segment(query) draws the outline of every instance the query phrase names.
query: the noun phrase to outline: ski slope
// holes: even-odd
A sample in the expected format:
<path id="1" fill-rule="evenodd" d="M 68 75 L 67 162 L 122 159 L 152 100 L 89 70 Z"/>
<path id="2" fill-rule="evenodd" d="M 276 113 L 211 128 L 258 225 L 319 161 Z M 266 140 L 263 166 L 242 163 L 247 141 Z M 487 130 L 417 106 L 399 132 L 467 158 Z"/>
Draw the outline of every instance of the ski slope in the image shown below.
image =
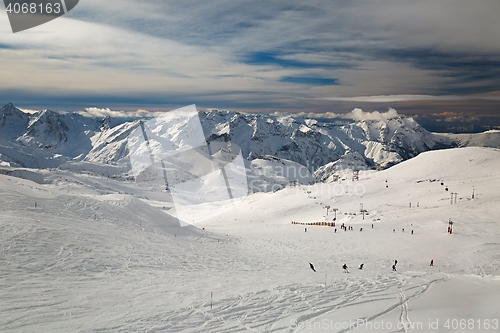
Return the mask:
<path id="1" fill-rule="evenodd" d="M 500 150 L 489 148 L 462 148 L 428 152 L 383 171 L 360 172 L 359 181 L 344 180 L 340 182 L 290 186 L 278 191 L 250 194 L 235 208 L 211 219 L 182 228 L 171 215 L 175 209 L 166 193 L 153 192 L 126 182 L 63 170 L 3 170 L 0 176 L 0 332 L 370 332 L 498 332 L 500 285 L 500 194 L 497 189 L 500 179 Z M 326 204 L 336 209 L 336 233 L 333 227 L 294 225 L 291 221 L 304 222 L 332 221 L 335 214 L 330 208 L 327 216 Z M 452 235 L 446 233 L 449 219 L 454 222 Z M 450 204 L 451 192 L 458 193 L 456 203 Z M 346 232 L 338 227 L 343 223 L 354 228 Z M 340 269 L 344 263 L 350 267 L 348 275 Z M 360 212 L 361 203 L 368 213 L 364 218 Z M 391 266 L 397 258 L 397 272 L 392 272 Z M 460 319 L 469 326 L 461 330 Z M 309 268 L 309 262 L 314 264 L 316 273 Z M 363 262 L 364 270 L 357 268 Z"/>

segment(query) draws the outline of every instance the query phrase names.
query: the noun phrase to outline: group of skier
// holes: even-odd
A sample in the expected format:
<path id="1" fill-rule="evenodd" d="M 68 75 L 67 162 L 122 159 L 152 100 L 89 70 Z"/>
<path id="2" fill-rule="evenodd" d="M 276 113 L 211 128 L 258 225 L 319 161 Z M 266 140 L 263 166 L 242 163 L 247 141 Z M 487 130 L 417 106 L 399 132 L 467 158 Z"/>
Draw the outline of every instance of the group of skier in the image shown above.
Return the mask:
<path id="1" fill-rule="evenodd" d="M 395 260 L 393 265 L 392 266 L 392 271 L 397 271 L 397 268 L 398 260 Z M 349 272 L 347 264 L 343 264 L 342 268 L 344 273 L 349 273 Z M 310 267 L 315 273 L 316 271 L 316 269 L 315 269 L 313 264 L 311 263 L 310 262 Z M 361 263 L 359 267 L 360 270 L 362 270 L 364 266 L 364 263 Z M 430 266 L 434 266 L 434 261 L 433 258 L 430 262 Z"/>
<path id="2" fill-rule="evenodd" d="M 345 231 L 349 230 L 353 230 L 355 229 L 351 226 L 348 226 L 343 223 L 340 227 L 340 229 Z M 414 234 L 414 230 L 412 228 L 411 232 L 412 236 Z M 334 229 L 334 232 L 337 233 L 337 228 Z M 396 231 L 396 229 L 393 229 L 393 233 L 397 232 Z M 404 233 L 404 228 L 402 228 L 402 233 Z M 374 226 L 372 223 L 371 228 L 374 228 Z M 361 226 L 360 231 L 363 231 L 363 229 Z M 450 227 L 448 231 L 450 234 Z M 305 230 L 307 233 L 307 228 Z M 335 227 L 335 224 L 333 226 Z"/>
<path id="3" fill-rule="evenodd" d="M 412 236 L 414 234 L 414 230 L 412 228 L 411 232 Z M 397 232 L 396 231 L 396 229 L 393 229 L 393 233 Z M 404 233 L 404 228 L 402 228 L 402 233 Z"/>
<path id="4" fill-rule="evenodd" d="M 340 225 L 341 230 L 347 231 L 348 230 L 354 230 L 353 226 L 348 226 L 343 223 L 342 223 L 341 227 Z M 397 266 L 398 260 L 395 260 L 393 265 L 392 266 L 392 271 L 397 271 Z M 349 273 L 348 267 L 345 263 L 342 267 L 344 273 Z M 313 265 L 314 264 L 310 263 L 310 268 L 315 272 L 317 271 L 316 270 Z M 362 270 L 364 266 L 363 262 L 359 265 L 359 269 Z M 433 258 L 430 262 L 430 266 L 433 266 L 434 263 Z M 411 234 L 415 233 L 413 232 L 415 231 L 411 230 Z M 374 226 L 372 223 L 371 227 L 373 228 Z M 364 230 L 360 227 L 360 231 Z M 404 232 L 404 227 L 402 230 L 403 234 Z M 393 232 L 396 232 L 395 228 L 394 230 L 393 228 Z M 337 232 L 337 230 L 335 227 L 335 232 Z M 307 233 L 307 228 L 305 230 Z"/>

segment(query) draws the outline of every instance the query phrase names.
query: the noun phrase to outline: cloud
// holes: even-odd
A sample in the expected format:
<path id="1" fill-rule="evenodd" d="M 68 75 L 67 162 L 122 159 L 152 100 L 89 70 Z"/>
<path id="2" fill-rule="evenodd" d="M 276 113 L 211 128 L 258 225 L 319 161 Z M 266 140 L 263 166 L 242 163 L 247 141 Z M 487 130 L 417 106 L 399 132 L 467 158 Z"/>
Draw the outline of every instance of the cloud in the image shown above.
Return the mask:
<path id="1" fill-rule="evenodd" d="M 85 116 L 106 117 L 106 116 L 115 117 L 127 117 L 129 114 L 129 112 L 121 111 L 111 110 L 107 108 L 88 107 L 83 111 L 77 112 Z"/>
<path id="2" fill-rule="evenodd" d="M 346 115 L 346 117 L 355 120 L 370 120 L 383 121 L 395 118 L 400 116 L 396 110 L 392 108 L 385 112 L 373 111 L 375 112 L 364 112 L 362 109 L 356 108 Z"/>
<path id="3" fill-rule="evenodd" d="M 28 31 L 16 34 L 3 33 L 0 45 L 0 95 L 7 96 L 16 92 L 22 105 L 31 106 L 39 96 L 48 96 L 56 103 L 66 100 L 81 109 L 94 100 L 104 106 L 129 109 L 161 104 L 181 106 L 193 103 L 206 106 L 236 108 L 257 111 L 261 109 L 325 111 L 328 102 L 372 102 L 377 103 L 443 101 L 462 101 L 480 98 L 495 102 L 499 99 L 474 96 L 500 89 L 500 37 L 499 2 L 495 0 L 482 0 L 480 6 L 468 0 L 420 1 L 408 2 L 389 0 L 382 5 L 371 1 L 264 2 L 215 0 L 211 2 L 151 0 L 86 0 L 65 16 Z M 10 31 L 6 13 L 0 9 L 0 31 Z"/>
<path id="4" fill-rule="evenodd" d="M 496 96 L 478 95 L 477 96 L 471 95 L 460 96 L 458 95 L 444 95 L 440 96 L 426 95 L 381 95 L 377 96 L 367 96 L 345 97 L 325 97 L 320 99 L 349 102 L 365 102 L 386 103 L 395 102 L 418 101 L 455 101 L 478 100 L 496 100 L 500 101 L 500 96 Z"/>
<path id="5" fill-rule="evenodd" d="M 471 115 L 464 115 L 460 113 L 451 111 L 443 111 L 445 112 L 435 113 L 431 114 L 431 116 L 444 121 L 447 122 L 466 122 L 475 121 L 479 119 L 478 117 L 475 117 Z"/>
<path id="6" fill-rule="evenodd" d="M 159 116 L 164 112 L 153 112 L 141 109 L 135 111 L 113 110 L 106 108 L 88 107 L 81 111 L 76 112 L 82 115 L 91 117 L 106 117 L 106 116 L 122 118 L 137 117 L 148 117 Z"/>
<path id="7" fill-rule="evenodd" d="M 340 113 L 342 114 L 331 112 L 319 113 L 303 112 L 293 113 L 293 116 L 301 116 L 299 117 L 318 119 L 318 118 L 339 119 L 345 119 L 357 121 L 366 120 L 370 120 L 383 121 L 402 116 L 394 109 L 389 107 L 388 111 L 384 112 L 375 111 L 371 112 L 366 112 L 359 108 L 356 108 L 348 113 Z M 282 112 L 275 112 L 271 115 L 278 117 L 283 117 L 290 116 L 292 113 Z"/>

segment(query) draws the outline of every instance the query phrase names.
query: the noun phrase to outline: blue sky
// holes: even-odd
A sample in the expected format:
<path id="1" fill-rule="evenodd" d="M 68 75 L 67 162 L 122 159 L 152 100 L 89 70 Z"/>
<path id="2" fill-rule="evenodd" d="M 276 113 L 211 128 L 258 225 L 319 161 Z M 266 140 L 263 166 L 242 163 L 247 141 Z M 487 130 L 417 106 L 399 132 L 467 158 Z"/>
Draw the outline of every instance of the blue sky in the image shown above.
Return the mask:
<path id="1" fill-rule="evenodd" d="M 395 107 L 400 113 L 454 117 L 500 118 L 500 0 L 408 1 L 250 1 L 80 0 L 79 4 L 67 15 L 35 28 L 12 34 L 5 11 L 0 12 L 0 103 L 12 102 L 22 107 L 62 110 L 80 110 L 91 107 L 133 111 L 139 109 L 161 111 L 195 103 L 200 108 L 223 108 L 252 112 L 348 112 L 357 107 L 370 111 Z"/>

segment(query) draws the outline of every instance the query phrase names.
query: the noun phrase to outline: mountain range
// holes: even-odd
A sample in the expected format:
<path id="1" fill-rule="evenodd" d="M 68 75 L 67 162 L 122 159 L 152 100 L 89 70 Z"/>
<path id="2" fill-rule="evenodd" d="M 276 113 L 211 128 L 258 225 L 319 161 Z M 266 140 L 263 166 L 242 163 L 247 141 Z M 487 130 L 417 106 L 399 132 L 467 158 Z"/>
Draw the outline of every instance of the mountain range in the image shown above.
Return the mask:
<path id="1" fill-rule="evenodd" d="M 206 142 L 230 142 L 240 147 L 243 158 L 248 161 L 272 157 L 297 163 L 306 167 L 319 181 L 332 181 L 342 170 L 361 169 L 384 169 L 430 150 L 469 146 L 479 146 L 500 147 L 500 131 L 461 135 L 432 133 L 426 130 L 412 118 L 395 114 L 376 120 L 355 120 L 340 118 L 321 118 L 315 119 L 291 115 L 283 116 L 264 114 L 250 114 L 214 109 L 198 112 Z M 0 109 L 0 160 L 3 166 L 34 168 L 66 168 L 70 165 L 74 169 L 77 165 L 90 173 L 93 165 L 107 166 L 115 173 L 129 175 L 131 168 L 127 143 L 128 137 L 145 118 L 101 117 L 86 116 L 78 113 L 62 113 L 49 110 L 27 113 L 8 103 Z M 175 137 L 177 128 L 166 128 Z M 98 173 L 102 173 L 103 168 L 94 168 Z"/>

